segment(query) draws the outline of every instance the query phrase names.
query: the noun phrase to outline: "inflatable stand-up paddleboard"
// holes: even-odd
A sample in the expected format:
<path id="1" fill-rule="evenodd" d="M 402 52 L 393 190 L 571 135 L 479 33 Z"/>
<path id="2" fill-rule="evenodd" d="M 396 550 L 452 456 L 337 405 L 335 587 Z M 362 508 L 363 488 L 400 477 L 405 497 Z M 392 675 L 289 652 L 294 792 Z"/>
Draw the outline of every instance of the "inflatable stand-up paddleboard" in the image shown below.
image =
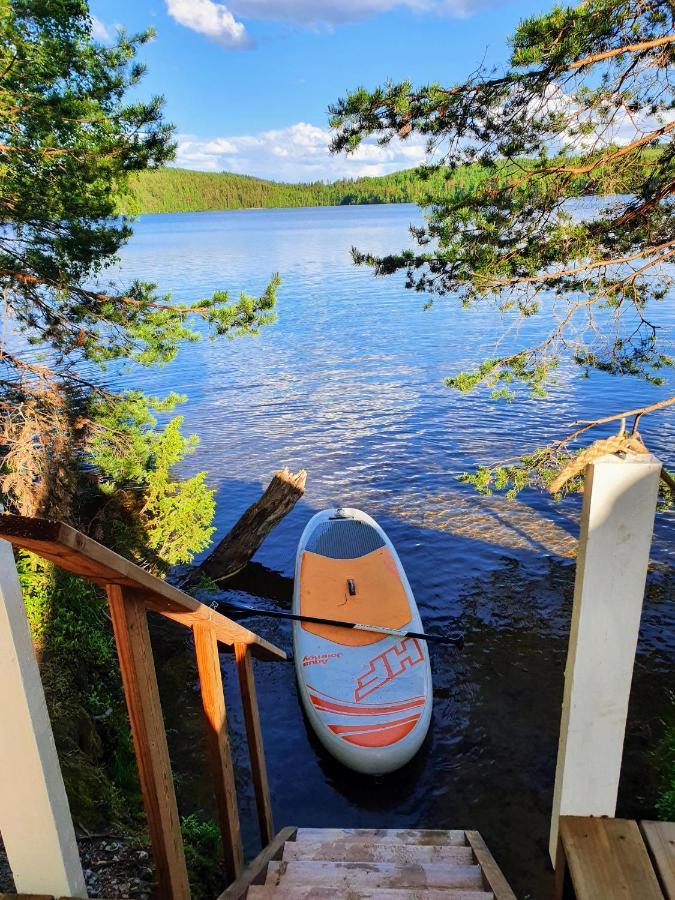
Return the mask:
<path id="1" fill-rule="evenodd" d="M 394 771 L 410 760 L 420 747 L 428 731 L 432 708 L 432 682 L 426 640 L 307 622 L 293 622 L 294 656 L 300 696 L 311 725 L 325 748 L 343 764 L 359 772 L 376 775 Z M 327 509 L 315 515 L 306 526 L 299 544 L 296 560 L 293 613 L 400 630 L 424 632 L 410 585 L 392 543 L 377 523 L 369 516 L 354 508 Z"/>

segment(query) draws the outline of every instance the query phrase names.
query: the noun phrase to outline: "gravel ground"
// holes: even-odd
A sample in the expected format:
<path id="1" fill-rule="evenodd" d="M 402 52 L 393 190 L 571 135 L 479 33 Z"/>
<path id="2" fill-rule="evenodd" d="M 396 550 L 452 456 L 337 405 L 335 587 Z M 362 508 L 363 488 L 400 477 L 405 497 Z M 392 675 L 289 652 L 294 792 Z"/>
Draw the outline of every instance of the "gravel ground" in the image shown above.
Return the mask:
<path id="1" fill-rule="evenodd" d="M 149 900 L 155 885 L 152 864 L 148 851 L 141 846 L 126 839 L 110 835 L 77 838 L 89 897 L 110 900 L 120 900 L 125 897 L 131 900 Z M 0 843 L 0 891 L 13 892 L 14 885 L 4 849 Z"/>

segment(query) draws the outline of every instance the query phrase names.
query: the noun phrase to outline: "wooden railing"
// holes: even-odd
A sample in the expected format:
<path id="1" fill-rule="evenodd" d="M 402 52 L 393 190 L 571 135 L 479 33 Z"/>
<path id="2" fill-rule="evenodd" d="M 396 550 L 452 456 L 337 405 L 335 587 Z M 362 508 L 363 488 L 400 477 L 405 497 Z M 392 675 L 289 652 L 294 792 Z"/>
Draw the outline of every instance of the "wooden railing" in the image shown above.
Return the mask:
<path id="1" fill-rule="evenodd" d="M 253 632 L 213 610 L 65 524 L 37 519 L 5 515 L 0 517 L 0 538 L 47 560 L 105 588 L 110 609 L 159 890 L 159 896 L 173 900 L 188 900 L 190 893 L 174 787 L 146 614 L 149 609 L 192 630 L 207 734 L 208 753 L 224 854 L 226 880 L 233 881 L 242 873 L 244 862 L 235 785 L 219 656 L 219 648 L 235 652 L 262 845 L 266 846 L 275 835 L 253 672 L 253 657 L 264 660 L 286 660 L 285 653 Z"/>

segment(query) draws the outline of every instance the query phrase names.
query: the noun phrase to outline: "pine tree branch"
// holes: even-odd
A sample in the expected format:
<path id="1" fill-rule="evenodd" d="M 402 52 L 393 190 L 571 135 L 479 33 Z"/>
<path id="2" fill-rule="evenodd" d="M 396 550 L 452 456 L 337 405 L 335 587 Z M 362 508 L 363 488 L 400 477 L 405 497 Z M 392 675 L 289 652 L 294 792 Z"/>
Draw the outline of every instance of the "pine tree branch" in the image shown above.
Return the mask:
<path id="1" fill-rule="evenodd" d="M 521 284 L 531 284 L 544 281 L 548 281 L 584 273 L 595 269 L 623 264 L 656 254 L 661 254 L 635 273 L 631 274 L 630 279 L 636 274 L 659 263 L 675 253 L 675 238 L 662 244 L 650 247 L 643 248 L 636 253 L 620 257 L 605 259 L 566 269 L 541 273 L 531 276 L 516 276 L 506 279 L 480 275 L 479 273 L 472 273 L 473 277 L 484 279 L 487 283 L 502 286 Z"/>
<path id="2" fill-rule="evenodd" d="M 639 418 L 639 417 L 675 404 L 675 395 L 658 402 L 646 406 L 625 411 L 590 421 L 573 423 L 573 425 L 580 425 L 582 426 L 556 443 L 556 449 L 561 448 L 583 433 L 591 429 L 610 422 L 633 417 Z"/>
<path id="3" fill-rule="evenodd" d="M 576 69 L 627 53 L 634 53 L 648 50 L 663 46 L 675 42 L 675 34 L 670 34 L 647 41 L 626 45 L 598 53 L 587 56 L 568 64 L 567 69 Z"/>

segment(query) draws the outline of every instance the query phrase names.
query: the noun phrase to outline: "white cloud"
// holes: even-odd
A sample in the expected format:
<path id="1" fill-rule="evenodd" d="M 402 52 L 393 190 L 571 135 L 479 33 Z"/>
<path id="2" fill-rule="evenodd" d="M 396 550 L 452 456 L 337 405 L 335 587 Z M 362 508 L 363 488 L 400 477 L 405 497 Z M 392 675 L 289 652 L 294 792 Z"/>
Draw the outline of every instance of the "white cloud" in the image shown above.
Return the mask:
<path id="1" fill-rule="evenodd" d="M 113 37 L 112 28 L 92 14 L 91 19 L 91 34 L 94 39 L 102 43 L 107 43 L 111 41 Z"/>
<path id="2" fill-rule="evenodd" d="M 414 134 L 405 141 L 396 140 L 382 147 L 373 141 L 365 141 L 352 156 L 331 155 L 328 148 L 331 136 L 330 130 L 301 122 L 282 129 L 268 130 L 257 134 L 221 137 L 206 140 L 190 135 L 179 135 L 176 165 L 206 171 L 228 171 L 282 181 L 309 181 L 381 175 L 420 164 L 425 158 L 425 140 Z"/>
<path id="3" fill-rule="evenodd" d="M 530 117 L 562 114 L 569 124 L 559 135 L 552 148 L 557 152 L 587 152 L 612 145 L 624 146 L 638 140 L 675 120 L 675 111 L 665 109 L 655 113 L 647 109 L 629 112 L 625 106 L 608 111 L 606 118 L 594 110 L 586 110 L 582 101 L 559 86 L 551 84 L 547 88 L 543 100 L 530 103 L 528 109 Z M 584 129 L 588 126 L 592 126 L 591 132 Z"/>
<path id="4" fill-rule="evenodd" d="M 204 35 L 227 48 L 242 48 L 254 46 L 245 26 L 237 17 L 276 21 L 284 21 L 307 26 L 326 25 L 330 26 L 362 20 L 402 7 L 421 13 L 447 14 L 461 18 L 487 6 L 510 2 L 510 0 L 228 0 L 227 5 L 216 0 L 166 0 L 168 13 L 180 24 Z"/>
<path id="5" fill-rule="evenodd" d="M 244 25 L 236 19 L 226 6 L 213 0 L 166 0 L 168 13 L 180 24 L 192 30 L 205 35 L 210 39 L 227 48 L 239 48 L 251 46 L 251 42 Z"/>

